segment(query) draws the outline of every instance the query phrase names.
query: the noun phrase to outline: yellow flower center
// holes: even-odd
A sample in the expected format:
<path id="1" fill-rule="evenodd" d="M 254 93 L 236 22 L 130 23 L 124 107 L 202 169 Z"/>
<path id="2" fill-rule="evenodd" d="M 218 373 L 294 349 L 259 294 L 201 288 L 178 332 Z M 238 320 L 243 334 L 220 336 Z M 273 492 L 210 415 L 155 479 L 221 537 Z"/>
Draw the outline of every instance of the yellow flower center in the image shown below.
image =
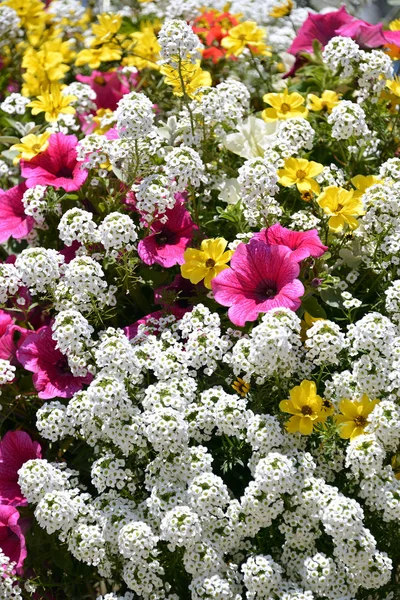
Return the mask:
<path id="1" fill-rule="evenodd" d="M 206 267 L 210 269 L 214 267 L 215 265 L 215 260 L 211 258 L 209 258 L 208 260 L 207 258 L 206 264 L 205 262 Z"/>
<path id="2" fill-rule="evenodd" d="M 359 415 L 354 418 L 354 422 L 357 427 L 364 427 L 366 426 L 368 422 L 366 418 L 364 416 L 360 415 Z"/>
<path id="3" fill-rule="evenodd" d="M 102 76 L 97 76 L 94 78 L 94 82 L 99 85 L 105 85 L 105 78 Z"/>
<path id="4" fill-rule="evenodd" d="M 307 177 L 307 173 L 303 170 L 300 169 L 296 171 L 296 177 L 301 180 L 305 179 Z"/>
<path id="5" fill-rule="evenodd" d="M 291 110 L 291 108 L 289 104 L 285 103 L 284 102 L 281 106 L 280 111 L 284 114 L 285 114 Z"/>
<path id="6" fill-rule="evenodd" d="M 39 143 L 35 143 L 37 144 L 33 144 L 31 148 L 33 152 L 39 153 L 41 149 L 41 144 Z"/>
<path id="7" fill-rule="evenodd" d="M 311 407 L 306 405 L 301 408 L 301 410 L 302 414 L 306 416 L 312 415 L 313 412 Z"/>

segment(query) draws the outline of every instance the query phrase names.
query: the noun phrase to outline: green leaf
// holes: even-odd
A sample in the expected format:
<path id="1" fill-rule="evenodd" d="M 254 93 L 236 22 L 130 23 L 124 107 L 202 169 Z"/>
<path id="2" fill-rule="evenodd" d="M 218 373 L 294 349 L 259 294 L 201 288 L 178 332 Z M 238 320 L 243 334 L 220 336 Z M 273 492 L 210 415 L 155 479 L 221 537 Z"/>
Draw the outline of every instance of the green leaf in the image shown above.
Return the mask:
<path id="1" fill-rule="evenodd" d="M 137 28 L 127 16 L 123 17 L 121 26 L 118 32 L 119 34 L 123 34 L 128 35 L 133 32 L 138 30 L 137 29 Z"/>
<path id="2" fill-rule="evenodd" d="M 314 296 L 310 296 L 302 301 L 302 306 L 306 312 L 315 318 L 326 318 L 327 314 L 323 308 L 318 302 L 317 298 Z"/>
<path id="3" fill-rule="evenodd" d="M 16 137 L 12 136 L 0 136 L 0 144 L 7 145 L 12 145 L 20 142 L 20 139 Z"/>
<path id="4" fill-rule="evenodd" d="M 340 290 L 332 288 L 321 289 L 320 293 L 321 299 L 329 306 L 336 308 L 343 308 L 343 299 Z"/>

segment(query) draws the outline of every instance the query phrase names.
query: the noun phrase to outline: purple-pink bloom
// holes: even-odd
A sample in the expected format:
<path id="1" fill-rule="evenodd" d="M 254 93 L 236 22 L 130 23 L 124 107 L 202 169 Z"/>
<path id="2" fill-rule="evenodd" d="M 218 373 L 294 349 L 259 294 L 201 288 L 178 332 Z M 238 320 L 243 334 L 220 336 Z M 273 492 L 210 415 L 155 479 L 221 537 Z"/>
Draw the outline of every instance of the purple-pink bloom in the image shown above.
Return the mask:
<path id="1" fill-rule="evenodd" d="M 288 51 L 291 54 L 296 55 L 300 52 L 313 52 L 313 41 L 318 40 L 324 47 L 330 39 L 337 35 L 337 30 L 342 26 L 356 19 L 347 13 L 346 9 L 343 5 L 339 10 L 330 12 L 323 14 L 319 14 L 309 13 L 308 17 L 298 31 L 297 35 Z"/>
<path id="2" fill-rule="evenodd" d="M 0 503 L 13 506 L 26 506 L 28 503 L 21 491 L 18 481 L 18 472 L 22 465 L 29 460 L 42 458 L 40 445 L 36 442 L 24 431 L 8 431 L 0 441 Z"/>
<path id="3" fill-rule="evenodd" d="M 198 228 L 192 220 L 189 212 L 185 207 L 183 202 L 177 202 L 173 208 L 166 210 L 165 217 L 168 219 L 166 223 L 161 222 L 161 216 L 153 222 L 150 228 L 151 233 L 138 243 L 138 254 L 145 264 L 151 265 L 155 263 L 167 268 L 171 267 L 177 264 L 181 265 L 184 261 L 183 256 L 186 248 L 192 239 L 194 232 Z"/>
<path id="4" fill-rule="evenodd" d="M 21 174 L 26 180 L 26 187 L 31 188 L 37 185 L 45 185 L 52 186 L 56 189 L 62 188 L 68 192 L 79 190 L 87 178 L 87 171 L 81 168 L 81 163 L 77 161 L 76 147 L 79 139 L 74 135 L 66 135 L 62 133 L 55 133 L 50 136 L 48 148 L 43 152 L 37 155 L 29 161 L 21 160 Z"/>
<path id="5" fill-rule="evenodd" d="M 96 93 L 95 103 L 98 109 L 109 109 L 113 111 L 117 108 L 118 101 L 126 94 L 130 91 L 129 80 L 118 69 L 114 71 L 104 72 L 95 70 L 88 76 L 78 74 L 75 78 L 79 81 L 89 85 Z M 136 83 L 136 77 L 132 73 L 131 80 L 132 85 Z"/>
<path id="6" fill-rule="evenodd" d="M 73 376 L 68 366 L 67 358 L 56 347 L 56 343 L 52 338 L 51 326 L 44 326 L 37 331 L 29 334 L 17 352 L 17 357 L 19 361 L 25 369 L 34 373 L 33 378 L 33 383 L 40 399 L 49 399 L 57 397 L 66 398 L 72 397 L 76 392 L 81 390 L 84 384 L 89 384 L 93 377 L 89 374 L 84 377 L 77 377 Z"/>
<path id="7" fill-rule="evenodd" d="M 25 215 L 22 199 L 24 193 L 27 189 L 25 183 L 20 184 L 7 190 L 0 190 L 0 243 L 6 242 L 11 237 L 19 240 L 26 237 L 33 227 L 34 223 L 33 217 Z"/>
<path id="8" fill-rule="evenodd" d="M 0 359 L 8 360 L 14 364 L 16 363 L 16 351 L 21 345 L 28 334 L 28 330 L 19 326 L 15 325 L 13 318 L 3 310 L 0 310 Z"/>
<path id="9" fill-rule="evenodd" d="M 260 240 L 252 240 L 247 244 L 240 243 L 233 255 L 230 263 L 231 267 L 221 272 L 211 282 L 214 296 L 216 301 L 223 306 L 229 306 L 228 316 L 235 325 L 244 326 L 246 322 L 256 320 L 259 314 L 280 307 L 286 307 L 292 310 L 299 308 L 304 290 L 303 284 L 297 279 L 300 271 L 299 265 L 292 257 L 292 252 L 288 247 L 279 245 L 270 245 Z"/>
<path id="10" fill-rule="evenodd" d="M 288 247 L 292 251 L 291 258 L 297 262 L 299 262 L 311 256 L 316 258 L 321 256 L 327 251 L 328 247 L 323 245 L 318 235 L 318 231 L 314 229 L 301 232 L 291 230 L 283 227 L 278 222 L 275 225 L 254 234 L 253 239 L 259 239 L 271 245 L 279 245 Z"/>
<path id="11" fill-rule="evenodd" d="M 159 310 L 146 315 L 134 323 L 124 328 L 124 332 L 126 336 L 130 340 L 137 336 L 140 325 L 149 325 L 148 330 L 144 330 L 144 334 L 147 335 L 160 332 L 156 323 L 162 318 L 164 318 L 172 314 L 178 320 L 182 318 L 185 313 L 190 311 L 192 308 L 183 308 L 175 305 L 166 310 Z"/>
<path id="12" fill-rule="evenodd" d="M 17 509 L 12 506 L 4 505 L 0 505 L 0 548 L 5 555 L 9 557 L 11 562 L 16 562 L 15 572 L 21 573 L 24 561 L 27 555 L 24 535 L 21 528 L 20 515 Z"/>

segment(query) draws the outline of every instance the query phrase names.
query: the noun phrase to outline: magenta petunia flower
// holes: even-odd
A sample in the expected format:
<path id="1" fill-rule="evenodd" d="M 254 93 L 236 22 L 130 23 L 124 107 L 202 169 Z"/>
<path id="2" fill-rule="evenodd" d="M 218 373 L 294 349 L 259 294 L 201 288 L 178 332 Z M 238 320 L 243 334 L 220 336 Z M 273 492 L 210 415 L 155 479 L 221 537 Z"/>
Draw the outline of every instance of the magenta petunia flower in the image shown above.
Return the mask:
<path id="1" fill-rule="evenodd" d="M 139 242 L 138 247 L 138 254 L 145 264 L 151 265 L 155 263 L 167 268 L 177 264 L 181 265 L 184 261 L 183 255 L 186 248 L 192 239 L 194 232 L 198 228 L 193 222 L 189 213 L 182 202 L 177 202 L 173 209 L 167 209 L 165 215 L 168 220 L 164 225 L 159 218 L 153 222 L 150 229 L 152 233 Z"/>
<path id="2" fill-rule="evenodd" d="M 16 572 L 20 574 L 22 571 L 23 564 L 27 554 L 24 534 L 21 528 L 20 515 L 17 509 L 12 506 L 4 505 L 0 505 L 0 547 L 3 553 L 10 558 L 10 561 L 16 563 Z"/>
<path id="3" fill-rule="evenodd" d="M 21 345 L 28 334 L 28 330 L 19 326 L 15 325 L 13 318 L 3 310 L 0 310 L 0 359 L 8 360 L 14 364 L 16 363 L 16 351 Z"/>
<path id="4" fill-rule="evenodd" d="M 28 504 L 27 500 L 23 497 L 18 481 L 18 471 L 27 460 L 42 459 L 40 444 L 36 442 L 24 431 L 8 431 L 0 441 L 0 503 L 13 506 L 24 506 Z"/>
<path id="5" fill-rule="evenodd" d="M 21 174 L 26 180 L 26 187 L 31 188 L 37 185 L 47 185 L 52 186 L 57 189 L 62 188 L 67 192 L 76 191 L 82 186 L 87 177 L 87 171 L 81 168 L 81 164 L 77 160 L 76 147 L 79 139 L 74 135 L 66 135 L 62 133 L 55 133 L 50 136 L 47 150 L 37 155 L 29 161 L 21 160 Z"/>
<path id="6" fill-rule="evenodd" d="M 184 308 L 174 305 L 175 306 L 170 306 L 168 310 L 159 310 L 146 315 L 134 323 L 124 328 L 124 332 L 126 336 L 130 340 L 137 336 L 140 325 L 149 325 L 149 329 L 144 331 L 145 335 L 156 333 L 158 333 L 157 325 L 157 321 L 170 315 L 174 315 L 177 320 L 181 319 L 185 313 L 190 311 L 192 308 Z"/>
<path id="7" fill-rule="evenodd" d="M 118 70 L 107 72 L 103 72 L 95 70 L 88 76 L 77 74 L 76 79 L 81 82 L 89 85 L 95 91 L 97 96 L 95 102 L 98 109 L 109 109 L 113 111 L 117 108 L 118 101 L 126 94 L 130 91 L 129 80 Z M 135 73 L 131 77 L 131 83 L 134 85 L 136 81 Z"/>
<path id="8" fill-rule="evenodd" d="M 82 389 L 84 384 L 89 384 L 93 377 L 89 374 L 84 377 L 77 377 L 73 376 L 68 366 L 67 358 L 56 347 L 56 343 L 52 338 L 51 326 L 44 326 L 37 331 L 29 334 L 17 352 L 17 357 L 19 361 L 25 369 L 34 373 L 33 378 L 33 383 L 40 399 L 49 399 L 57 397 L 66 398 L 72 397 L 74 393 Z"/>
<path id="9" fill-rule="evenodd" d="M 25 183 L 22 183 L 5 191 L 0 189 L 0 243 L 6 242 L 11 237 L 18 239 L 25 238 L 32 229 L 34 224 L 34 218 L 25 214 L 22 199 L 24 193 L 27 189 Z"/>
<path id="10" fill-rule="evenodd" d="M 253 240 L 246 244 L 240 243 L 233 255 L 230 263 L 231 267 L 221 272 L 211 282 L 215 300 L 221 305 L 230 307 L 228 313 L 229 318 L 235 325 L 244 326 L 246 322 L 256 320 L 258 315 L 279 307 L 286 307 L 294 311 L 302 304 L 300 299 L 304 292 L 304 286 L 297 278 L 300 271 L 299 265 L 292 257 L 292 252 L 288 247 L 279 245 L 269 245 L 260 240 Z"/>
<path id="11" fill-rule="evenodd" d="M 278 222 L 276 224 L 253 235 L 253 239 L 259 239 L 271 245 L 280 245 L 288 247 L 292 251 L 291 258 L 297 262 L 300 262 L 306 258 L 310 257 L 320 257 L 327 251 L 328 247 L 323 245 L 318 235 L 318 231 L 315 229 L 302 232 L 295 231 L 282 227 Z"/>

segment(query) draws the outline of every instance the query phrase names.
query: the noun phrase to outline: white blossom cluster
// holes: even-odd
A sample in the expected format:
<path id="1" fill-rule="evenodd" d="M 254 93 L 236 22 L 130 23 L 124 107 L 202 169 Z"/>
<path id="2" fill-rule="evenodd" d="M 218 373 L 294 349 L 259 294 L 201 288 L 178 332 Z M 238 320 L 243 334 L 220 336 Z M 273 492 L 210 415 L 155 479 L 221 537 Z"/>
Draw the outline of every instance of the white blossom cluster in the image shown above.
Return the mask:
<path id="1" fill-rule="evenodd" d="M 13 92 L 5 98 L 5 99 L 0 105 L 0 109 L 7 113 L 11 115 L 21 115 L 25 114 L 27 105 L 30 101 L 30 99 L 23 96 L 19 93 Z M 0 9 L 9 8 L 4 6 L 0 8 Z M 0 19 L 2 16 L 0 12 Z M 1 40 L 0 42 L 0 48 L 1 46 Z M 1 24 L 4 25 L 4 23 Z"/>
<path id="2" fill-rule="evenodd" d="M 244 215 L 250 226 L 256 226 L 261 216 L 262 217 L 272 216 L 276 218 L 282 214 L 282 209 L 278 204 L 274 197 L 278 190 L 277 182 L 278 178 L 277 171 L 267 158 L 255 158 L 246 161 L 239 171 L 238 183 L 241 189 L 241 198 L 244 210 Z"/>
<path id="3" fill-rule="evenodd" d="M 161 49 L 160 54 L 163 62 L 169 64 L 174 68 L 179 68 L 182 61 L 189 61 L 194 64 L 200 57 L 199 51 L 202 45 L 198 37 L 193 31 L 191 27 L 182 20 L 174 19 L 165 21 L 158 35 L 158 39 Z"/>

